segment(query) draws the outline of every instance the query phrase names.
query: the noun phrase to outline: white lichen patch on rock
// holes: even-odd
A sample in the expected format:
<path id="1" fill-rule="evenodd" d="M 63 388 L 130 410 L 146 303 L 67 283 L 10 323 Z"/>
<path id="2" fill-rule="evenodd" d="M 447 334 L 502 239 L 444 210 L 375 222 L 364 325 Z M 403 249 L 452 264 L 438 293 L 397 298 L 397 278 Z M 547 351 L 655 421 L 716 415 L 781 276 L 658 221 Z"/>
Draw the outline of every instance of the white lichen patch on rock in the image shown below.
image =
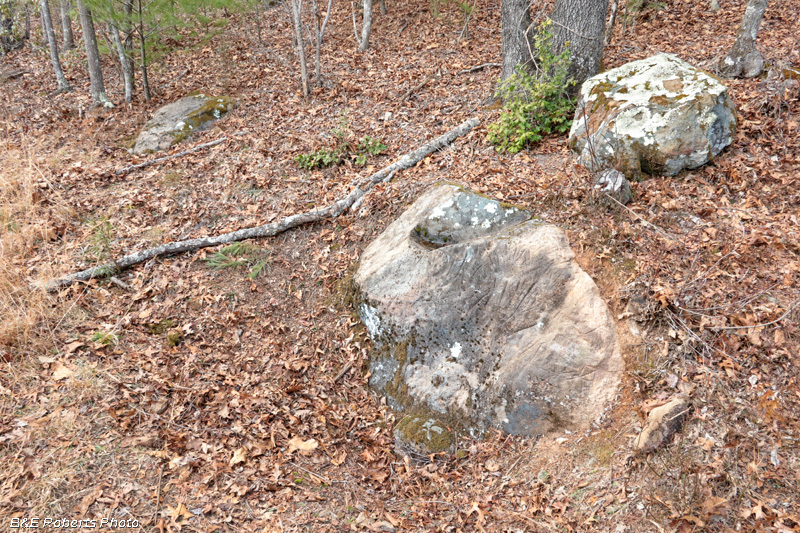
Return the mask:
<path id="1" fill-rule="evenodd" d="M 714 77 L 669 54 L 662 53 L 643 60 L 633 62 L 597 75 L 583 83 L 570 135 L 569 146 L 579 154 L 579 162 L 591 170 L 598 171 L 608 168 L 617 168 L 630 178 L 637 178 L 642 173 L 674 175 L 686 168 L 696 168 L 710 161 L 732 142 L 736 125 L 735 111 L 726 87 Z"/>

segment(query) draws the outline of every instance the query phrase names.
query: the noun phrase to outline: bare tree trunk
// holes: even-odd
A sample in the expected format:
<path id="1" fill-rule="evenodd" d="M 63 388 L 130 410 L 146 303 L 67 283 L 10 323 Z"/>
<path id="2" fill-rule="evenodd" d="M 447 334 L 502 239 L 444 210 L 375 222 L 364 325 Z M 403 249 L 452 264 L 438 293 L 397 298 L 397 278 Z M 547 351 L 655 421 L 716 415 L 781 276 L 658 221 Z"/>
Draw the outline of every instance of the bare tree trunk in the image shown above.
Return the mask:
<path id="1" fill-rule="evenodd" d="M 121 67 L 124 85 L 125 99 L 126 102 L 131 102 L 132 98 L 133 90 L 134 75 L 133 62 L 124 47 L 120 35 L 119 30 L 115 23 L 110 23 L 109 27 L 111 38 L 117 51 Z"/>
<path id="2" fill-rule="evenodd" d="M 103 77 L 96 37 L 96 34 L 92 18 L 91 13 L 82 0 L 77 0 L 77 5 L 82 29 L 90 79 L 90 90 L 93 102 L 98 105 L 106 107 L 113 107 L 113 105 L 108 99 L 105 92 Z"/>
<path id="3" fill-rule="evenodd" d="M 315 45 L 316 82 L 318 86 L 322 86 L 321 59 L 321 49 L 327 25 L 330 17 L 332 6 L 332 0 L 328 0 L 326 15 L 321 25 L 319 22 L 319 14 L 317 0 L 313 0 L 314 19 L 316 36 Z"/>
<path id="4" fill-rule="evenodd" d="M 525 65 L 531 62 L 528 32 L 532 24 L 529 6 L 529 0 L 502 0 L 501 7 L 502 42 L 502 63 L 501 80 L 505 80 L 514 74 L 517 65 Z"/>
<path id="5" fill-rule="evenodd" d="M 64 92 L 69 91 L 70 87 L 63 72 L 59 58 L 58 51 L 48 0 L 40 0 L 40 6 L 44 25 L 43 30 L 47 37 L 51 59 L 58 84 L 58 92 Z"/>
<path id="6" fill-rule="evenodd" d="M 44 13 L 43 13 L 40 8 L 40 15 L 41 23 L 43 31 L 43 43 L 45 46 L 49 46 L 49 36 L 46 30 L 45 29 L 46 24 L 44 20 Z M 26 4 L 25 6 L 26 10 L 28 10 L 30 5 Z"/>
<path id="7" fill-rule="evenodd" d="M 567 47 L 570 52 L 570 68 L 569 73 L 575 82 L 576 92 L 585 80 L 601 71 L 605 29 L 609 0 L 557 0 L 549 19 L 553 20 L 553 36 L 552 45 L 554 54 L 559 54 Z"/>
<path id="8" fill-rule="evenodd" d="M 363 23 L 360 41 L 358 51 L 362 52 L 366 51 L 369 46 L 369 38 L 371 33 L 372 19 L 372 0 L 363 0 Z"/>
<path id="9" fill-rule="evenodd" d="M 388 12 L 386 5 L 385 0 L 380 0 L 380 11 L 381 15 L 386 15 Z"/>
<path id="10" fill-rule="evenodd" d="M 725 77 L 742 77 L 749 78 L 758 76 L 763 69 L 764 61 L 760 52 L 756 49 L 755 45 L 760 24 L 767 7 L 767 0 L 750 0 L 743 16 L 736 41 L 728 54 L 719 64 L 719 73 Z"/>
<path id="11" fill-rule="evenodd" d="M 151 102 L 151 95 L 147 67 L 146 42 L 146 35 L 144 29 L 144 25 L 142 4 L 142 0 L 138 0 L 137 4 L 138 10 L 138 20 L 139 24 L 138 31 L 140 39 L 141 66 L 142 80 L 142 88 L 146 102 Z"/>
<path id="12" fill-rule="evenodd" d="M 304 97 L 309 95 L 309 84 L 307 66 L 305 44 L 303 37 L 302 24 L 302 0 L 291 0 L 292 17 L 295 33 L 295 37 L 300 64 L 301 72 L 301 83 Z"/>
<path id="13" fill-rule="evenodd" d="M 616 20 L 618 9 L 619 0 L 611 0 L 611 12 L 607 26 L 605 37 L 604 46 L 608 46 L 610 44 L 613 37 L 613 32 Z"/>
<path id="14" fill-rule="evenodd" d="M 69 0 L 60 0 L 60 15 L 62 31 L 62 45 L 64 50 L 67 50 L 75 48 L 74 39 L 71 22 L 69 15 L 69 9 L 70 7 Z"/>

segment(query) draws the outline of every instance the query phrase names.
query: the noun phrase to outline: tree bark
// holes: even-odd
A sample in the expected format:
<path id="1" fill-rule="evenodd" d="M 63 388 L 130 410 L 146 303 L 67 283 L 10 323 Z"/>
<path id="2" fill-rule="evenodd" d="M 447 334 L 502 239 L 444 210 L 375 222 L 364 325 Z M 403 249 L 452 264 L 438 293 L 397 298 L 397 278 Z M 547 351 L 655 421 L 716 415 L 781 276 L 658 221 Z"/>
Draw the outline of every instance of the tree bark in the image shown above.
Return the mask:
<path id="1" fill-rule="evenodd" d="M 388 12 L 386 5 L 385 0 L 380 0 L 380 11 L 381 15 L 386 15 Z"/>
<path id="2" fill-rule="evenodd" d="M 529 6 L 529 0 L 501 0 L 502 49 L 502 63 L 501 80 L 505 80 L 515 73 L 517 65 L 525 66 L 531 62 L 529 39 L 528 33 L 532 24 Z"/>
<path id="3" fill-rule="evenodd" d="M 367 50 L 369 46 L 369 38 L 371 33 L 372 19 L 372 0 L 363 0 L 363 12 L 361 37 L 359 37 L 357 28 L 355 10 L 354 8 L 352 13 L 354 30 L 356 34 L 356 39 L 358 43 L 358 51 L 363 52 Z"/>
<path id="4" fill-rule="evenodd" d="M 609 0 L 557 0 L 549 19 L 553 20 L 553 30 L 552 51 L 557 55 L 567 48 L 570 52 L 570 66 L 569 73 L 575 82 L 574 90 L 577 91 L 586 79 L 596 74 L 601 70 L 606 20 Z"/>
<path id="5" fill-rule="evenodd" d="M 304 97 L 309 95 L 309 82 L 306 56 L 305 43 L 303 38 L 302 23 L 302 0 L 291 0 L 292 19 L 295 32 L 295 37 L 301 73 L 301 84 Z"/>
<path id="6" fill-rule="evenodd" d="M 60 16 L 62 31 L 62 45 L 64 50 L 74 49 L 75 47 L 71 21 L 69 15 L 69 9 L 70 7 L 69 0 L 60 0 Z"/>
<path id="7" fill-rule="evenodd" d="M 46 290 L 51 291 L 78 281 L 86 281 L 96 277 L 106 276 L 156 257 L 191 251 L 252 238 L 272 237 L 289 229 L 305 224 L 317 222 L 326 218 L 335 218 L 349 209 L 375 185 L 381 182 L 388 181 L 399 171 L 411 168 L 428 155 L 450 144 L 457 138 L 466 134 L 478 125 L 479 119 L 472 118 L 412 152 L 404 155 L 394 163 L 364 179 L 356 180 L 350 193 L 326 207 L 289 216 L 270 224 L 240 230 L 216 236 L 188 240 L 169 243 L 140 252 L 130 254 L 116 261 L 75 273 L 50 281 L 46 286 Z"/>
<path id="8" fill-rule="evenodd" d="M 137 4 L 138 18 L 139 25 L 138 29 L 140 45 L 142 82 L 142 89 L 146 103 L 151 101 L 151 93 L 148 76 L 146 48 L 146 36 L 144 28 L 144 23 L 142 1 L 138 0 Z"/>
<path id="9" fill-rule="evenodd" d="M 321 49 L 327 25 L 330 17 L 332 6 L 332 0 L 328 0 L 326 15 L 320 26 L 317 0 L 313 0 L 313 4 L 316 36 L 315 45 L 316 82 L 318 86 L 322 86 L 321 57 Z"/>
<path id="10" fill-rule="evenodd" d="M 94 26 L 91 13 L 83 1 L 84 0 L 76 0 L 82 29 L 90 79 L 90 90 L 93 103 L 107 107 L 114 107 L 107 97 L 105 91 L 102 71 Z"/>
<path id="11" fill-rule="evenodd" d="M 115 23 L 110 23 L 109 28 L 110 34 L 118 55 L 121 67 L 124 86 L 125 102 L 131 102 L 133 93 L 134 75 L 133 61 L 125 49 L 123 45 L 119 30 Z"/>
<path id="12" fill-rule="evenodd" d="M 735 77 L 742 77 L 749 78 L 758 76 L 763 71 L 764 61 L 762 55 L 755 47 L 759 27 L 767 6 L 767 0 L 750 0 L 743 16 L 737 38 L 729 53 L 719 64 L 719 72 L 722 76 L 730 78 Z"/>
<path id="13" fill-rule="evenodd" d="M 48 0 L 41 0 L 40 5 L 43 23 L 43 30 L 47 37 L 48 45 L 51 59 L 58 85 L 58 91 L 63 92 L 69 91 L 70 87 L 63 72 L 59 58 L 57 44 L 53 27 L 52 18 Z"/>

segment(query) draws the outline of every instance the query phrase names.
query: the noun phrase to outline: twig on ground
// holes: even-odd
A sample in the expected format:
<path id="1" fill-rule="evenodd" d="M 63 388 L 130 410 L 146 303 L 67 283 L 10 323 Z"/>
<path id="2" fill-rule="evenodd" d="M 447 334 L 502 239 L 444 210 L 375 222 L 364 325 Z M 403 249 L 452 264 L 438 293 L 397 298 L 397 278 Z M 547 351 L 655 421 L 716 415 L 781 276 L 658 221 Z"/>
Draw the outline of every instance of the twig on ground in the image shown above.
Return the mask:
<path id="1" fill-rule="evenodd" d="M 375 185 L 383 181 L 398 171 L 411 168 L 428 155 L 450 144 L 457 138 L 466 134 L 479 124 L 479 119 L 472 118 L 426 144 L 416 150 L 402 156 L 399 160 L 366 178 L 356 181 L 355 186 L 347 195 L 326 207 L 288 216 L 275 222 L 260 226 L 242 229 L 220 235 L 168 243 L 139 252 L 132 253 L 112 262 L 52 280 L 45 285 L 46 290 L 52 291 L 75 282 L 83 281 L 117 272 L 156 257 L 191 251 L 254 238 L 271 237 L 295 227 L 329 218 L 335 218 L 349 209 Z"/>
<path id="2" fill-rule="evenodd" d="M 120 175 L 128 172 L 157 164 L 165 161 L 184 156 L 202 149 L 212 147 L 221 143 L 227 140 L 227 137 L 223 137 L 219 139 L 199 145 L 184 151 L 166 156 L 147 162 L 129 166 L 116 171 L 114 175 Z"/>
<path id="3" fill-rule="evenodd" d="M 482 70 L 486 68 L 494 68 L 503 66 L 499 63 L 485 63 L 469 68 L 461 70 L 458 74 L 466 74 Z"/>

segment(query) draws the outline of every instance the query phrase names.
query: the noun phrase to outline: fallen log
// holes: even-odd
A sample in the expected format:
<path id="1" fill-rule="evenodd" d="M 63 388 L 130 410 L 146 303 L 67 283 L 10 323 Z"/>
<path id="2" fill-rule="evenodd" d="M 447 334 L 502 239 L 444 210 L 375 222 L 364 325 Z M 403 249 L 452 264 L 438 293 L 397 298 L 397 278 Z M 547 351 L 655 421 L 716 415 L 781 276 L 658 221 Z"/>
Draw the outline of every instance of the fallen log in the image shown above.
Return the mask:
<path id="1" fill-rule="evenodd" d="M 228 139 L 225 136 L 210 142 L 198 145 L 194 147 L 180 152 L 155 159 L 150 161 L 125 167 L 116 171 L 114 175 L 119 175 L 124 174 L 133 170 L 139 169 L 151 166 L 165 161 L 184 156 L 205 148 L 210 148 L 223 142 Z"/>
<path id="2" fill-rule="evenodd" d="M 242 229 L 220 235 L 173 242 L 127 255 L 117 260 L 49 281 L 45 287 L 47 291 L 52 291 L 75 282 L 87 281 L 93 278 L 114 275 L 120 271 L 153 258 L 206 248 L 253 238 L 271 237 L 290 229 L 301 225 L 316 222 L 326 218 L 334 218 L 349 209 L 375 185 L 381 182 L 390 180 L 396 172 L 411 168 L 428 155 L 450 144 L 457 138 L 464 135 L 477 126 L 480 121 L 476 118 L 472 118 L 419 148 L 403 156 L 399 160 L 366 178 L 356 181 L 353 189 L 345 196 L 324 208 L 312 210 L 285 217 L 275 222 L 260 226 Z"/>

